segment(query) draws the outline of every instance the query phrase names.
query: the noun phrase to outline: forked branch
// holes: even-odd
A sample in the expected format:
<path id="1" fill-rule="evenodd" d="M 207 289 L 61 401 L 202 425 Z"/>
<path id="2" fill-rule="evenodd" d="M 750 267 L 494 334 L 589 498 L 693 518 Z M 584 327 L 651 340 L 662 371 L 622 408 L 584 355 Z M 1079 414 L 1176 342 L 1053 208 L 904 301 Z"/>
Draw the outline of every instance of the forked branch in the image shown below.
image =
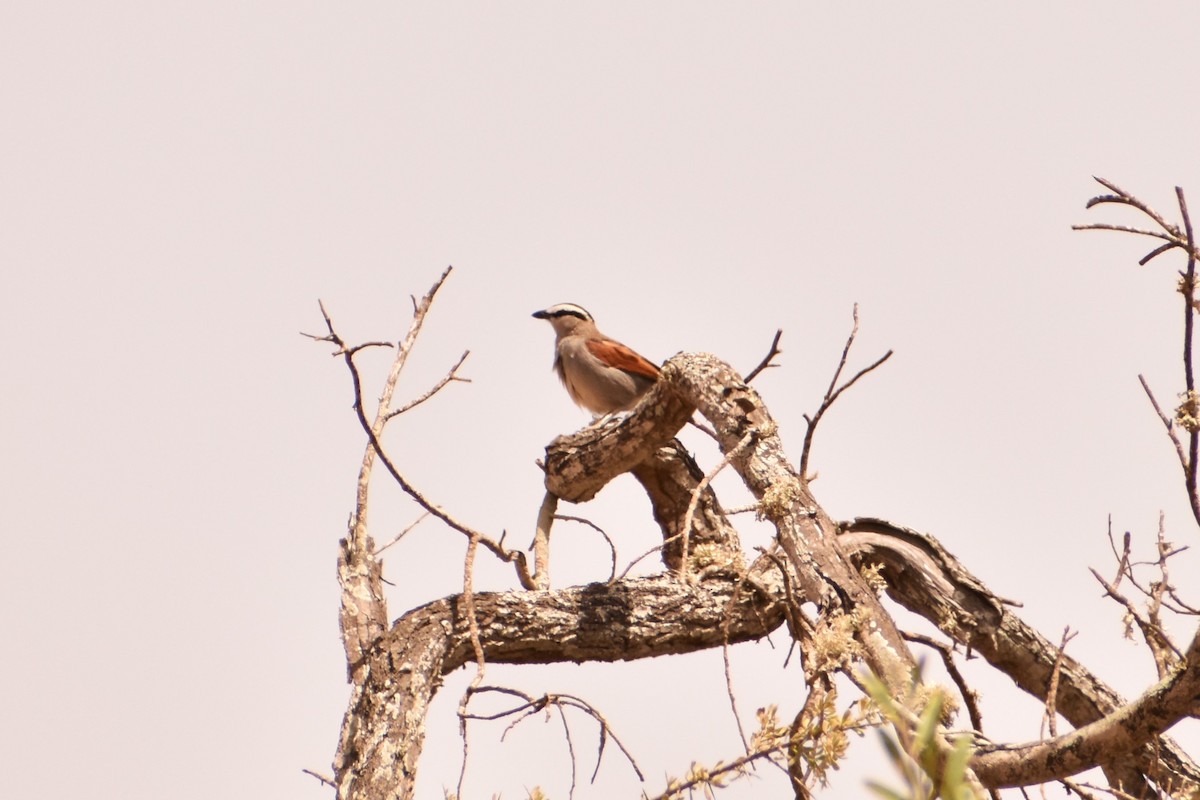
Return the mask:
<path id="1" fill-rule="evenodd" d="M 799 469 L 800 475 L 809 480 L 808 467 L 813 438 L 820 420 L 842 393 L 851 387 L 861 378 L 881 365 L 892 356 L 893 351 L 889 350 L 874 362 L 861 370 L 839 387 L 838 382 L 846 365 L 850 351 L 858 332 L 859 324 L 858 303 L 853 306 L 853 327 L 846 341 L 838 364 L 828 388 L 816 413 L 810 417 L 806 413 L 804 416 L 807 426 L 803 443 Z"/>
<path id="2" fill-rule="evenodd" d="M 455 374 L 466 358 L 467 352 L 434 387 L 403 407 L 392 410 L 391 401 L 400 375 L 415 344 L 433 300 L 452 270 L 449 266 L 420 301 L 414 300 L 414 314 L 408 332 L 397 348 L 397 353 L 386 379 L 374 420 L 368 419 L 363 398 L 362 380 L 354 356 L 367 346 L 390 346 L 389 343 L 373 342 L 366 345 L 348 346 L 335 328 L 330 316 L 322 303 L 321 311 L 328 333 L 323 336 L 303 334 L 317 341 L 326 341 L 336 345 L 334 355 L 342 355 L 351 376 L 354 395 L 354 409 L 361 427 L 368 437 L 368 444 L 359 476 L 354 527 L 361 528 L 360 536 L 365 536 L 370 476 L 375 459 L 379 460 L 401 489 L 427 512 L 441 520 L 449 527 L 481 545 L 501 560 L 514 565 L 518 579 L 524 588 L 534 588 L 534 581 L 528 569 L 527 558 L 523 551 L 506 549 L 502 543 L 465 525 L 429 499 L 405 477 L 383 447 L 380 438 L 384 428 L 393 418 L 426 400 L 451 381 L 466 381 Z"/>
<path id="3" fill-rule="evenodd" d="M 1186 257 L 1186 266 L 1179 274 L 1178 292 L 1183 296 L 1184 329 L 1182 347 L 1184 375 L 1184 391 L 1172 421 L 1163 413 L 1144 379 L 1139 377 L 1156 411 L 1166 426 L 1169 435 L 1179 455 L 1185 478 L 1185 487 L 1194 519 L 1200 525 L 1200 497 L 1197 492 L 1197 480 L 1200 458 L 1200 398 L 1196 391 L 1193 357 L 1194 323 L 1197 310 L 1195 269 L 1197 258 L 1200 254 L 1183 188 L 1176 186 L 1175 191 L 1182 224 L 1172 223 L 1146 203 L 1109 181 L 1096 177 L 1097 182 L 1114 193 L 1094 197 L 1085 205 L 1089 209 L 1100 204 L 1116 204 L 1133 208 L 1153 222 L 1156 229 L 1101 223 L 1071 226 L 1076 230 L 1109 230 L 1164 239 L 1166 244 L 1158 246 L 1139 261 L 1142 265 L 1171 250 L 1181 249 Z M 1175 424 L 1187 431 L 1187 443 L 1182 442 L 1174 429 Z"/>

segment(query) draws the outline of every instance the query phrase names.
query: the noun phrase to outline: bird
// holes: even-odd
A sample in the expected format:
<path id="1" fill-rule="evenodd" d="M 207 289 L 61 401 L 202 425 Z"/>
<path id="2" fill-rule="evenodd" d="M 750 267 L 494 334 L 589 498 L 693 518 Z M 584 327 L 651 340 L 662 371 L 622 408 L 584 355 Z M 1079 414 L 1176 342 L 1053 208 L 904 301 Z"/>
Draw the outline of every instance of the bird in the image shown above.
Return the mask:
<path id="1" fill-rule="evenodd" d="M 533 313 L 534 318 L 548 320 L 556 333 L 554 368 L 571 398 L 577 404 L 599 418 L 630 409 L 657 382 L 660 368 L 629 347 L 600 332 L 591 314 L 581 306 L 571 303 L 561 303 Z"/>

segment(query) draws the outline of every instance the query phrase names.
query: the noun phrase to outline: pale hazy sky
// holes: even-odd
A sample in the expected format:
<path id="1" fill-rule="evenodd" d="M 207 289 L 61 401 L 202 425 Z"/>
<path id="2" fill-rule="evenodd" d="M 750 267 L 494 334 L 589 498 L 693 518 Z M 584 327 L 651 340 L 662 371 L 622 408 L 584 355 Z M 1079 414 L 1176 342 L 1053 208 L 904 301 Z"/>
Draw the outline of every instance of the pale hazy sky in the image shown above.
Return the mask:
<path id="1" fill-rule="evenodd" d="M 1147 548 L 1161 508 L 1173 541 L 1195 544 L 1172 451 L 1135 378 L 1142 371 L 1167 405 L 1179 390 L 1177 256 L 1138 269 L 1149 243 L 1068 229 L 1073 222 L 1134 217 L 1082 208 L 1103 174 L 1173 215 L 1173 185 L 1182 183 L 1200 209 L 1198 4 L 1101 2 L 988 4 L 864 3 L 35 3 L 0 4 L 0 254 L 6 384 L 1 396 L 4 668 L 0 691 L 0 756 L 7 798 L 327 798 L 303 767 L 328 772 L 346 699 L 334 569 L 362 446 L 343 366 L 297 331 L 320 331 L 319 296 L 349 339 L 399 338 L 408 324 L 409 299 L 455 265 L 399 392 L 417 396 L 468 348 L 463 383 L 397 422 L 387 442 L 412 481 L 471 525 L 527 541 L 543 491 L 535 460 L 548 440 L 585 422 L 550 374 L 551 331 L 528 314 L 560 300 L 588 306 L 606 330 L 658 361 L 680 350 L 709 350 L 748 370 L 782 326 L 785 366 L 758 379 L 794 457 L 859 302 L 859 366 L 892 347 L 896 357 L 832 411 L 815 444 L 816 495 L 835 516 L 875 515 L 931 532 L 1050 638 L 1081 628 L 1070 650 L 1128 695 L 1153 680 L 1149 655 L 1121 637 L 1120 615 L 1086 570 L 1111 571 L 1105 516 Z M 650 780 L 641 788 L 610 747 L 592 799 L 661 792 L 664 775 L 739 754 L 718 652 L 637 664 L 489 670 L 489 678 L 531 692 L 575 692 L 597 704 L 638 757 Z M 531 720 L 498 745 L 502 724 L 475 726 L 467 796 L 519 798 L 535 784 L 564 799 L 570 774 L 558 724 Z M 392 616 L 459 588 L 463 540 L 429 522 L 386 556 Z M 779 700 L 788 719 L 800 703 L 798 666 L 783 667 L 783 635 L 734 650 L 735 681 L 748 726 L 757 706 Z M 625 560 L 652 546 L 658 534 L 636 485 L 625 477 L 578 511 L 609 530 Z M 459 773 L 455 707 L 469 672 L 450 676 L 431 716 L 420 797 L 438 799 Z M 564 526 L 554 541 L 558 585 L 607 576 L 606 549 L 594 534 Z M 985 724 L 994 738 L 1036 738 L 1040 712 L 998 680 L 985 683 Z M 892 781 L 871 738 L 829 796 L 860 796 L 864 775 Z M 376 488 L 375 534 L 384 540 L 417 514 L 382 481 Z M 728 797 L 785 796 L 783 779 L 769 769 Z M 582 777 L 591 773 L 595 728 L 581 719 L 573 731 Z M 509 572 L 481 563 L 477 589 L 511 588 Z M 1178 585 L 1200 585 L 1196 555 L 1176 560 Z M 747 527 L 747 547 L 767 541 L 763 528 Z M 737 486 L 723 477 L 722 497 L 741 503 Z M 1196 724 L 1179 736 L 1200 751 Z"/>

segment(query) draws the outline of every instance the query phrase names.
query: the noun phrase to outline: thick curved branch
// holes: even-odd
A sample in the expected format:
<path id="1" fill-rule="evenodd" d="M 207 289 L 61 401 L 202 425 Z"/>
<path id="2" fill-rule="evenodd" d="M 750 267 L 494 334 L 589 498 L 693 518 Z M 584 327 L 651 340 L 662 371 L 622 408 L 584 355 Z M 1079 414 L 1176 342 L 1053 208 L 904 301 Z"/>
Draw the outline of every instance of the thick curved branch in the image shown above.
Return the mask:
<path id="1" fill-rule="evenodd" d="M 924 617 L 950 637 L 978 653 L 1030 695 L 1044 699 L 1059 653 L 1058 647 L 1010 611 L 1012 603 L 992 593 L 933 538 L 879 519 L 859 518 L 843 525 L 841 544 L 861 562 L 882 563 L 889 596 L 909 610 Z M 1127 705 L 1123 698 L 1072 657 L 1061 654 L 1056 708 L 1077 730 L 1117 713 Z M 1128 759 L 1113 759 L 1120 767 L 1123 760 L 1132 760 L 1142 775 L 1158 779 L 1161 773 L 1200 784 L 1200 767 L 1170 738 L 1148 736 L 1141 745 L 1107 752 L 1106 758 L 1124 751 Z M 1073 771 L 1063 771 L 1050 778 L 1071 775 Z M 984 760 L 985 771 L 996 767 Z M 1029 779 L 1026 784 L 1049 778 Z"/>
<path id="2" fill-rule="evenodd" d="M 488 663 L 541 663 L 628 660 L 709 649 L 723 643 L 758 639 L 785 621 L 777 570 L 759 575 L 768 595 L 743 590 L 737 577 L 717 575 L 696 584 L 683 583 L 668 575 L 626 580 L 613 585 L 595 584 L 556 591 L 477 593 L 473 598 L 479 643 Z M 409 611 L 380 639 L 367 662 L 363 683 L 356 684 L 334 767 L 339 798 L 412 798 L 427 711 L 444 675 L 474 659 L 471 626 L 462 596 L 455 595 Z"/>
<path id="3" fill-rule="evenodd" d="M 721 448 L 749 490 L 759 499 L 762 515 L 773 523 L 780 543 L 796 576 L 800 595 L 827 610 L 839 608 L 847 614 L 860 613 L 864 627 L 857 632 L 868 665 L 898 697 L 908 685 L 915 662 L 901 634 L 871 588 L 835 544 L 838 527 L 813 498 L 804 479 L 787 459 L 777 426 L 758 393 L 722 361 L 708 354 L 679 354 L 664 365 L 660 382 L 672 387 L 714 426 Z M 750 446 L 741 444 L 749 434 Z"/>
<path id="4" fill-rule="evenodd" d="M 972 758 L 971 764 L 977 775 L 988 785 L 1004 787 L 1038 783 L 1070 775 L 1104 763 L 1115 753 L 1129 753 L 1144 746 L 1193 711 L 1200 697 L 1200 632 L 1187 650 L 1185 659 L 1178 664 L 1172 674 L 1149 689 L 1137 700 L 1118 709 L 1108 716 L 1069 733 L 1046 741 L 984 749 Z"/>
<path id="5" fill-rule="evenodd" d="M 801 596 L 821 606 L 830 625 L 845 614 L 866 663 L 894 697 L 907 697 L 916 663 L 892 617 L 882 607 L 876 594 L 836 544 L 838 527 L 810 494 L 807 483 L 787 459 L 776 425 L 760 396 L 726 363 L 707 353 L 680 353 L 664 364 L 657 384 L 625 420 L 555 440 L 547 449 L 547 489 L 567 499 L 586 500 L 594 496 L 608 481 L 639 463 L 697 409 L 713 427 L 722 451 L 759 503 L 760 513 L 773 523 Z M 949 753 L 950 744 L 938 734 L 938 752 Z"/>
<path id="6" fill-rule="evenodd" d="M 694 409 L 661 379 L 624 418 L 617 418 L 605 425 L 588 427 L 576 433 L 558 437 L 546 447 L 546 489 L 561 499 L 578 504 L 590 500 L 610 481 L 645 462 L 659 449 L 671 441 L 692 416 Z"/>

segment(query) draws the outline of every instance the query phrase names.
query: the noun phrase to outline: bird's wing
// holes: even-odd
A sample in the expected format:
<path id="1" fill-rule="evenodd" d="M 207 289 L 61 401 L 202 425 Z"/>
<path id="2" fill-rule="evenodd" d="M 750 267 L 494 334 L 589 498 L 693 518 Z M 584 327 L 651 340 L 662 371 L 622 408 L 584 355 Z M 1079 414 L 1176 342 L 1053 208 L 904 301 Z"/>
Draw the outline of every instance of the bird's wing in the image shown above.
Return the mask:
<path id="1" fill-rule="evenodd" d="M 604 339 L 590 339 L 586 343 L 587 350 L 604 365 L 636 375 L 640 375 L 655 381 L 659 375 L 659 368 L 627 346 L 615 341 Z"/>

